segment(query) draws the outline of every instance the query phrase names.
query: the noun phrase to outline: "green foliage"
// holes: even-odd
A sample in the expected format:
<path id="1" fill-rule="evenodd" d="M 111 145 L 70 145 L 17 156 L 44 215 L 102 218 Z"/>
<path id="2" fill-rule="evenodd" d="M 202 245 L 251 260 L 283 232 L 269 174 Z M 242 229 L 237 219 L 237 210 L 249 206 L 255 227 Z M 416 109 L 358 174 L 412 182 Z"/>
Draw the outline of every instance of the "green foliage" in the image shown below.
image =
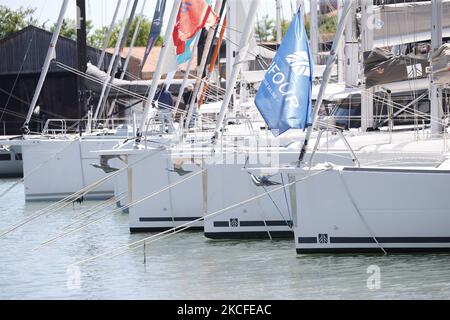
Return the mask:
<path id="1" fill-rule="evenodd" d="M 337 20 L 336 16 L 330 15 L 320 15 L 319 18 L 319 23 L 320 29 L 319 27 L 320 33 L 326 34 L 324 33 L 336 33 L 337 21 Z"/>
<path id="2" fill-rule="evenodd" d="M 260 21 L 258 18 L 257 23 L 255 28 L 255 32 L 259 41 L 263 42 L 267 42 L 268 41 L 273 40 L 274 28 L 276 29 L 275 26 L 275 22 L 273 19 L 269 19 L 269 15 L 264 15 Z M 276 31 L 275 29 L 275 33 L 276 35 Z"/>
<path id="3" fill-rule="evenodd" d="M 76 40 L 77 36 L 77 28 L 76 30 L 77 25 L 76 21 L 72 19 L 65 19 L 63 22 L 60 35 L 67 38 L 74 40 Z M 87 34 L 89 34 L 93 28 L 93 26 L 92 21 L 86 21 L 86 30 Z M 51 33 L 52 32 L 56 29 L 56 22 L 50 29 Z"/>
<path id="4" fill-rule="evenodd" d="M 151 25 L 151 21 L 147 18 L 144 17 L 141 22 L 135 44 L 136 47 L 145 46 L 147 45 L 148 36 L 150 32 Z M 121 24 L 122 23 L 118 23 L 114 29 L 112 33 L 111 38 L 108 44 L 108 47 L 114 47 L 116 44 L 120 32 Z M 133 21 L 127 39 L 126 46 L 130 46 L 138 21 L 138 16 Z M 105 40 L 107 33 L 108 29 L 104 27 L 104 30 L 98 32 L 96 39 L 97 41 L 101 39 L 102 45 Z M 156 45 L 162 45 L 162 39 L 160 36 L 157 41 Z"/>
<path id="5" fill-rule="evenodd" d="M 287 20 L 282 20 L 281 24 L 282 34 L 283 38 L 284 36 L 287 32 L 289 28 L 291 21 Z M 272 40 L 276 40 L 277 36 L 277 31 L 275 26 L 272 31 Z"/>
<path id="6" fill-rule="evenodd" d="M 5 37 L 12 33 L 20 30 L 29 25 L 37 25 L 37 20 L 33 16 L 37 8 L 24 8 L 20 7 L 18 10 L 13 10 L 3 5 L 0 5 L 0 39 Z"/>
<path id="7" fill-rule="evenodd" d="M 108 30 L 108 26 L 107 28 L 106 26 L 101 28 L 95 29 L 92 33 L 87 36 L 87 41 L 88 45 L 89 45 L 96 48 L 103 48 L 103 47 Z"/>
<path id="8" fill-rule="evenodd" d="M 255 32 L 259 40 L 264 42 L 267 41 L 272 41 L 276 40 L 276 27 L 274 19 L 269 19 L 269 15 L 265 15 L 261 20 L 258 20 L 255 30 Z M 336 16 L 330 15 L 319 15 L 319 27 L 320 33 L 324 34 L 329 33 L 336 33 Z M 290 25 L 291 21 L 289 20 L 282 20 L 282 33 L 284 37 Z M 305 20 L 305 26 L 308 36 L 310 36 L 311 21 L 308 15 Z"/>

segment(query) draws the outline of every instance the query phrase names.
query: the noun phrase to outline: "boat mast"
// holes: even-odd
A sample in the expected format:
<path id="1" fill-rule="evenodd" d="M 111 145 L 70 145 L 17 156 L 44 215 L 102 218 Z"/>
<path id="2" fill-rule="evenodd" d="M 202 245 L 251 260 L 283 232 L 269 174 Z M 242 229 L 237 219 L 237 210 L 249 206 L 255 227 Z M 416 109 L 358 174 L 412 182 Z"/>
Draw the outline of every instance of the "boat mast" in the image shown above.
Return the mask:
<path id="1" fill-rule="evenodd" d="M 137 37 L 139 33 L 139 29 L 142 23 L 142 21 L 144 17 L 144 12 L 147 1 L 148 0 L 144 0 L 139 16 L 130 45 L 124 65 L 120 78 L 122 80 L 123 80 L 126 74 L 128 67 L 129 63 L 131 59 L 135 43 L 137 39 Z"/>
<path id="2" fill-rule="evenodd" d="M 144 129 L 153 101 L 158 85 L 163 73 L 163 68 L 165 63 L 170 41 L 171 39 L 173 30 L 176 22 L 176 18 L 182 1 L 180 0 L 174 0 L 173 6 L 164 38 L 164 42 L 160 54 L 160 58 L 159 58 L 157 67 L 154 74 L 153 73 L 152 81 L 148 96 L 145 104 L 144 111 L 141 121 L 136 133 L 137 138 L 135 142 L 140 142 L 142 137 L 142 130 Z"/>
<path id="3" fill-rule="evenodd" d="M 348 87 L 354 88 L 358 86 L 359 76 L 359 60 L 360 48 L 357 36 L 356 17 L 357 2 L 352 0 L 351 6 L 350 19 L 347 19 L 347 23 L 345 29 L 344 48 L 344 52 L 342 57 L 344 68 L 344 80 L 347 88 Z"/>
<path id="4" fill-rule="evenodd" d="M 182 83 L 180 87 L 179 92 L 174 109 L 174 114 L 178 113 L 177 112 L 183 96 L 184 91 L 187 85 L 187 81 L 188 81 L 191 69 L 195 60 L 192 56 L 186 68 L 186 69 Z M 197 48 L 200 37 L 200 33 L 198 33 L 195 37 L 195 39 L 193 45 L 194 48 Z"/>
<path id="5" fill-rule="evenodd" d="M 434 84 L 433 78 L 433 74 L 430 72 L 430 87 L 429 91 L 430 99 L 430 109 L 431 135 L 438 135 L 442 133 L 443 128 L 441 120 L 443 115 L 442 100 L 442 86 Z M 431 40 L 431 44 L 433 52 L 438 49 L 442 46 L 442 11 L 443 9 L 442 0 L 431 0 L 432 8 L 432 13 Z M 429 53 L 430 59 L 430 64 L 432 63 L 431 58 L 432 52 Z"/>
<path id="6" fill-rule="evenodd" d="M 282 7 L 281 4 L 281 0 L 276 0 L 276 41 L 278 46 L 281 44 L 282 40 L 282 18 L 281 11 Z"/>
<path id="7" fill-rule="evenodd" d="M 133 50 L 139 31 L 140 26 L 142 22 L 144 15 L 144 11 L 147 1 L 148 0 L 144 0 L 139 16 L 138 20 L 136 24 L 132 39 L 130 45 L 124 65 L 120 76 L 120 80 L 124 79 L 132 56 Z M 113 111 L 116 104 L 117 99 L 114 99 L 107 113 L 107 117 L 108 119 L 111 115 Z"/>
<path id="8" fill-rule="evenodd" d="M 86 13 L 85 0 L 77 0 L 76 4 L 77 6 L 77 48 L 78 70 L 85 74 L 87 66 L 87 58 L 86 35 Z M 78 113 L 80 118 L 87 112 L 86 107 L 86 103 L 85 86 L 84 77 L 80 76 L 77 76 L 78 106 Z M 81 127 L 80 130 L 81 133 Z"/>
<path id="9" fill-rule="evenodd" d="M 357 2 L 352 2 L 351 15 L 352 19 L 348 19 L 344 32 L 344 36 L 341 40 L 341 44 L 338 53 L 338 61 L 337 65 L 338 69 L 338 82 L 345 83 L 346 87 L 353 88 L 358 86 L 359 74 L 359 45 L 356 32 L 356 27 L 355 23 L 356 9 Z M 340 19 L 344 6 L 344 0 L 339 0 L 337 4 L 338 6 L 338 20 Z"/>
<path id="10" fill-rule="evenodd" d="M 375 22 L 373 15 L 373 0 L 361 0 L 361 25 L 362 29 L 361 33 L 362 47 L 363 58 L 367 52 L 373 51 L 373 41 L 374 35 L 373 30 Z M 373 100 L 374 88 L 365 89 L 364 87 L 361 91 L 361 130 L 364 132 L 368 130 L 369 128 L 373 128 L 374 124 L 373 117 Z M 364 78 L 364 72 L 361 72 L 361 73 Z M 360 67 L 363 68 L 363 62 Z"/>
<path id="11" fill-rule="evenodd" d="M 308 127 L 303 145 L 300 154 L 299 158 L 298 165 L 300 165 L 304 158 L 311 135 L 315 125 L 317 116 L 319 111 L 322 104 L 323 98 L 327 88 L 329 81 L 331 77 L 333 66 L 336 60 L 339 47 L 342 44 L 341 39 L 343 35 L 347 20 L 350 16 L 352 4 L 353 0 L 345 0 L 344 8 L 343 9 L 341 18 L 338 25 L 336 33 L 330 53 L 327 62 L 319 92 L 317 97 L 316 102 L 312 111 L 312 125 Z"/>
<path id="12" fill-rule="evenodd" d="M 221 108 L 217 121 L 216 126 L 214 133 L 213 140 L 213 144 L 216 141 L 222 128 L 225 115 L 233 94 L 239 73 L 246 58 L 249 49 L 250 43 L 250 39 L 252 35 L 258 7 L 260 3 L 260 0 L 252 0 L 250 6 L 249 13 L 240 42 L 239 49 L 236 56 L 230 76 L 227 80 L 227 89 Z"/>
<path id="13" fill-rule="evenodd" d="M 189 128 L 190 121 L 192 117 L 202 82 L 203 74 L 206 67 L 209 52 L 215 37 L 215 32 L 218 28 L 218 24 L 214 25 L 208 31 L 207 37 L 205 43 L 201 60 L 200 65 L 197 69 L 197 79 L 191 99 L 186 119 L 185 124 L 185 129 Z M 215 6 L 214 11 L 218 13 L 221 9 L 223 0 L 217 0 Z"/>
<path id="14" fill-rule="evenodd" d="M 26 119 L 21 129 L 22 133 L 26 134 L 30 133 L 29 127 L 29 123 L 32 115 L 37 103 L 39 97 L 47 74 L 52 60 L 56 58 L 56 46 L 60 33 L 66 11 L 68 6 L 69 0 L 64 0 L 61 7 L 56 26 L 51 39 L 44 64 L 41 73 L 34 95 L 30 106 L 28 112 Z"/>
<path id="15" fill-rule="evenodd" d="M 318 13 L 318 0 L 311 0 L 310 3 L 310 43 L 312 56 L 314 64 L 318 64 L 320 59 L 319 58 L 319 46 Z"/>
<path id="16" fill-rule="evenodd" d="M 119 54 L 123 46 L 123 39 L 128 37 L 125 33 L 125 29 L 129 25 L 126 23 L 130 5 L 132 0 L 128 0 L 126 9 L 124 15 L 123 21 L 115 47 L 113 55 L 111 58 L 108 69 L 106 78 L 103 84 L 101 93 L 95 113 L 93 119 L 94 126 L 97 120 L 99 115 L 100 115 L 104 105 L 103 101 L 107 99 L 107 95 L 109 92 L 108 88 L 108 84 L 113 81 L 116 70 L 117 70 L 118 64 L 121 58 Z M 134 10 L 136 5 L 137 0 L 135 0 L 133 4 Z"/>
<path id="17" fill-rule="evenodd" d="M 305 13 L 304 0 L 297 0 L 297 9 L 300 8 L 300 11 L 301 13 L 303 19 L 305 15 Z M 294 13 L 295 15 L 295 12 Z"/>
<path id="18" fill-rule="evenodd" d="M 97 66 L 101 70 L 104 59 L 106 51 L 107 48 L 111 38 L 114 27 L 117 17 L 118 13 L 121 3 L 122 0 L 118 0 L 116 8 L 110 26 L 108 30 L 108 33 L 105 40 L 101 54 L 98 62 L 97 65 Z"/>
<path id="19" fill-rule="evenodd" d="M 210 81 L 215 68 L 216 63 L 219 55 L 223 39 L 227 25 L 227 20 L 226 13 L 224 13 L 224 17 L 220 34 L 210 62 L 210 65 L 208 71 L 207 79 L 201 91 L 201 94 L 198 103 L 198 107 L 200 108 L 203 103 L 206 94 L 209 86 L 208 83 Z"/>
<path id="20" fill-rule="evenodd" d="M 345 50 L 345 46 L 341 44 L 339 48 L 338 54 L 337 68 L 338 82 L 341 83 L 345 82 L 345 55 L 344 57 Z M 344 5 L 344 0 L 338 0 L 337 3 L 337 13 L 338 21 L 340 20 L 342 13 L 342 12 Z M 345 37 L 347 34 L 347 30 L 344 31 Z M 342 38 L 341 41 L 345 41 Z"/>

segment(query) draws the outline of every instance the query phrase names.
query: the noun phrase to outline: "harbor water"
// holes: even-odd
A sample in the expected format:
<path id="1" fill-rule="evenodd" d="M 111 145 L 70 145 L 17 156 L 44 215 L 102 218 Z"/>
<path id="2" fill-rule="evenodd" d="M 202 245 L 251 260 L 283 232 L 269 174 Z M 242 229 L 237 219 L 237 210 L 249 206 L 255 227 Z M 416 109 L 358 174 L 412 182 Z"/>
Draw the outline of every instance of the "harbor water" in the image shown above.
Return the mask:
<path id="1" fill-rule="evenodd" d="M 450 254 L 381 255 L 296 255 L 293 240 L 273 241 L 214 241 L 206 239 L 201 232 L 188 232 L 171 235 L 159 241 L 146 245 L 144 255 L 144 247 L 135 248 L 114 257 L 108 255 L 78 266 L 73 265 L 84 259 L 98 255 L 149 236 L 151 234 L 130 234 L 128 230 L 128 216 L 123 213 L 113 213 L 114 205 L 82 221 L 81 226 L 96 221 L 82 229 L 45 246 L 39 244 L 57 235 L 72 230 L 65 227 L 80 218 L 80 214 L 99 202 L 86 202 L 72 204 L 57 212 L 42 216 L 0 238 L 0 299 L 434 299 L 450 299 Z M 12 190 L 0 198 L 0 231 L 6 230 L 12 225 L 29 217 L 52 203 L 26 203 L 24 199 L 23 184 L 19 182 Z M 0 183 L 0 194 L 19 181 L 14 179 L 2 179 Z"/>

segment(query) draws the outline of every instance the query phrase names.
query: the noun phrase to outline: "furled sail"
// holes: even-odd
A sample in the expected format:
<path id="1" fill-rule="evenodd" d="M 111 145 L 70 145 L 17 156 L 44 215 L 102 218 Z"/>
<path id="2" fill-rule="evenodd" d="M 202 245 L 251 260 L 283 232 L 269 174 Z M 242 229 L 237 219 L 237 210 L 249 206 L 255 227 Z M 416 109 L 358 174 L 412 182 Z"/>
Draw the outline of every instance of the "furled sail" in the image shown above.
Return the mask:
<path id="1" fill-rule="evenodd" d="M 364 65 L 364 72 L 366 79 L 366 88 L 370 88 L 374 86 L 401 81 L 415 80 L 428 77 L 429 63 L 425 55 L 406 55 L 396 56 L 384 49 L 380 48 L 376 48 L 372 51 L 365 54 Z"/>
<path id="2" fill-rule="evenodd" d="M 114 96 L 118 95 L 120 97 L 128 95 L 124 92 L 121 92 L 118 88 L 136 93 L 144 96 L 148 88 L 152 81 L 140 80 L 131 81 L 127 80 L 122 80 L 115 77 L 112 82 L 112 87 L 110 91 L 110 95 Z M 88 89 L 94 92 L 101 92 L 102 84 L 106 81 L 108 81 L 109 77 L 105 72 L 99 69 L 95 66 L 89 63 L 88 62 L 86 73 L 99 81 L 87 80 L 86 83 Z"/>

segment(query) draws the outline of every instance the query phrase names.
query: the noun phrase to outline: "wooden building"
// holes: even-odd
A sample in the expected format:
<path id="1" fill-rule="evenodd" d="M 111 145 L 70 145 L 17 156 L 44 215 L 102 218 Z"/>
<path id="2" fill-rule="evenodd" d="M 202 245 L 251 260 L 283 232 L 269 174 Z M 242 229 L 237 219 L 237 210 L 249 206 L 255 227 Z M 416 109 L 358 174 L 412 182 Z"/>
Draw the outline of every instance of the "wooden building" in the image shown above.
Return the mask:
<path id="1" fill-rule="evenodd" d="M 34 26 L 29 26 L 0 40 L 0 134 L 20 134 L 20 130 L 29 108 L 40 74 L 46 56 L 52 33 Z M 40 112 L 33 115 L 29 128 L 33 131 L 39 131 L 46 120 L 55 118 L 78 119 L 86 115 L 87 105 L 83 110 L 79 110 L 77 84 L 77 75 L 67 71 L 52 63 L 38 102 Z M 72 68 L 77 68 L 77 42 L 60 36 L 56 48 L 56 61 Z M 87 51 L 88 61 L 96 65 L 102 51 L 88 46 Z M 112 56 L 109 52 L 105 57 L 104 65 L 106 70 Z M 92 93 L 90 103 L 94 104 L 98 94 Z M 139 60 L 132 58 L 131 65 L 139 65 Z"/>

